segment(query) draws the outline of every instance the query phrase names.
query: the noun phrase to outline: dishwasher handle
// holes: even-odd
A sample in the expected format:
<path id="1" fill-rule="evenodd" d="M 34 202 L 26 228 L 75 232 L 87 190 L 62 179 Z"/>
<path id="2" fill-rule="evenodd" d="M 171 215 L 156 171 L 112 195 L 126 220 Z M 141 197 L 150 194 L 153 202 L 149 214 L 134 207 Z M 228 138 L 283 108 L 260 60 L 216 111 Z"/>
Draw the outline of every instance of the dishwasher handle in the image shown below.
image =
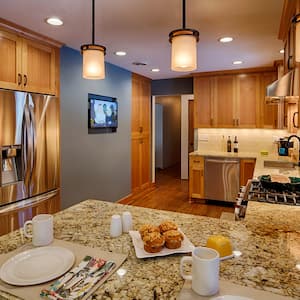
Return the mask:
<path id="1" fill-rule="evenodd" d="M 229 160 L 213 159 L 207 159 L 204 161 L 208 162 L 217 163 L 223 163 L 221 164 L 226 163 L 230 163 L 239 164 L 239 160 Z"/>

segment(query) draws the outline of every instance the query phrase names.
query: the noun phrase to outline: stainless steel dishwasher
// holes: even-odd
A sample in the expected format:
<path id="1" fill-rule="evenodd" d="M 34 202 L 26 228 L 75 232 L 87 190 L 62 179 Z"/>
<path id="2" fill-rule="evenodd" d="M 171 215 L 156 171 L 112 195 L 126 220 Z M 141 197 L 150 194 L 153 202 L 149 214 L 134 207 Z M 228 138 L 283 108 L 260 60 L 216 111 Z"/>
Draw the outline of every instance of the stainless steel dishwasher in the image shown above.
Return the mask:
<path id="1" fill-rule="evenodd" d="M 204 193 L 205 199 L 212 200 L 226 201 L 234 203 L 239 191 L 240 171 L 240 164 L 239 159 L 231 158 L 225 158 L 219 157 L 213 158 L 205 157 L 204 168 Z"/>

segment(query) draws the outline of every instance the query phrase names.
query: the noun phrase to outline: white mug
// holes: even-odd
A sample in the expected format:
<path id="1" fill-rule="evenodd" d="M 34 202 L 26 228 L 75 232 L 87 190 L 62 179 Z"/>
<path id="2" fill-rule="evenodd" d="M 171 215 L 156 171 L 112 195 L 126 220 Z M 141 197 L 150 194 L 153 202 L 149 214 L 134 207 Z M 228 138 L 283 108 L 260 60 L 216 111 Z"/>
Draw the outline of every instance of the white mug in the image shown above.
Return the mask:
<path id="1" fill-rule="evenodd" d="M 50 244 L 53 240 L 53 216 L 50 214 L 40 214 L 35 216 L 32 220 L 26 221 L 23 228 L 24 228 L 24 235 L 27 237 L 32 238 L 32 242 L 34 246 L 44 246 Z M 32 234 L 27 233 L 27 226 L 32 223 Z"/>
<path id="2" fill-rule="evenodd" d="M 124 233 L 128 233 L 132 228 L 133 224 L 132 226 L 132 216 L 130 212 L 126 211 L 127 212 L 123 212 L 122 217 L 122 225 L 123 231 Z"/>
<path id="3" fill-rule="evenodd" d="M 209 296 L 213 295 L 217 293 L 219 289 L 219 253 L 215 250 L 210 248 L 204 247 L 195 247 L 192 252 L 192 257 L 188 256 L 181 257 L 180 266 L 180 273 L 183 278 L 187 280 L 192 280 L 192 287 L 193 291 L 202 296 Z M 183 267 L 186 262 L 192 263 L 192 275 L 188 275 L 183 272 Z"/>
<path id="4" fill-rule="evenodd" d="M 111 219 L 110 230 L 110 236 L 113 237 L 117 237 L 121 235 L 122 233 L 122 223 L 121 216 L 119 215 L 113 215 Z"/>

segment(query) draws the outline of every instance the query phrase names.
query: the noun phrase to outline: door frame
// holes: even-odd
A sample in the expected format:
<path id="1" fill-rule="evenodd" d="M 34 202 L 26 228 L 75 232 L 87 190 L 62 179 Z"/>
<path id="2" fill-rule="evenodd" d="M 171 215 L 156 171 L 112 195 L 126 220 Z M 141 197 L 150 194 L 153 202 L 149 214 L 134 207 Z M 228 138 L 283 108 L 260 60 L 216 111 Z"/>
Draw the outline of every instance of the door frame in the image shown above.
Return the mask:
<path id="1" fill-rule="evenodd" d="M 194 100 L 194 94 L 188 94 L 186 95 L 180 95 L 181 99 L 181 179 L 188 179 L 188 123 L 188 100 Z M 152 104 L 151 102 L 152 110 L 151 108 L 152 114 L 151 118 L 152 124 L 152 154 L 151 161 L 152 169 L 151 167 L 152 177 L 152 183 L 155 183 L 155 108 L 156 96 L 179 96 L 177 95 L 157 95 L 152 97 Z"/>

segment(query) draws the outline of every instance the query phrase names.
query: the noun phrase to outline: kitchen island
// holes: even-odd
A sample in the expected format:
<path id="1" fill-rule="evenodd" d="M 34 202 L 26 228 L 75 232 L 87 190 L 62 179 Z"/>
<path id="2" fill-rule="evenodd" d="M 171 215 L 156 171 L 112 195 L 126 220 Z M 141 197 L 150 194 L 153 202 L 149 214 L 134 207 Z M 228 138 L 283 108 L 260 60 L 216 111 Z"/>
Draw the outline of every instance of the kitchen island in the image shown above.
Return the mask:
<path id="1" fill-rule="evenodd" d="M 183 254 L 179 254 L 163 257 L 140 259 L 136 257 L 132 242 L 129 234 L 123 233 L 120 237 L 110 238 L 109 233 L 110 221 L 112 214 L 121 214 L 125 211 L 130 211 L 133 217 L 135 231 L 144 223 L 158 224 L 165 219 L 174 220 L 195 246 L 204 246 L 208 237 L 213 234 L 221 234 L 227 236 L 231 239 L 234 249 L 240 251 L 243 255 L 220 262 L 220 278 L 238 284 L 268 291 L 278 294 L 291 296 L 296 299 L 300 299 L 300 224 L 299 220 L 300 207 L 295 207 L 249 202 L 246 219 L 242 221 L 231 221 L 131 206 L 112 203 L 96 200 L 87 200 L 60 212 L 56 214 L 54 219 L 55 233 L 55 238 L 73 242 L 83 245 L 102 248 L 102 250 L 128 254 L 128 258 L 121 267 L 121 272 L 117 272 L 95 292 L 93 299 L 175 299 L 183 286 L 184 282 L 179 273 L 179 262 Z M 0 238 L 0 253 L 5 253 L 31 242 L 23 236 L 21 231 L 15 231 Z"/>

